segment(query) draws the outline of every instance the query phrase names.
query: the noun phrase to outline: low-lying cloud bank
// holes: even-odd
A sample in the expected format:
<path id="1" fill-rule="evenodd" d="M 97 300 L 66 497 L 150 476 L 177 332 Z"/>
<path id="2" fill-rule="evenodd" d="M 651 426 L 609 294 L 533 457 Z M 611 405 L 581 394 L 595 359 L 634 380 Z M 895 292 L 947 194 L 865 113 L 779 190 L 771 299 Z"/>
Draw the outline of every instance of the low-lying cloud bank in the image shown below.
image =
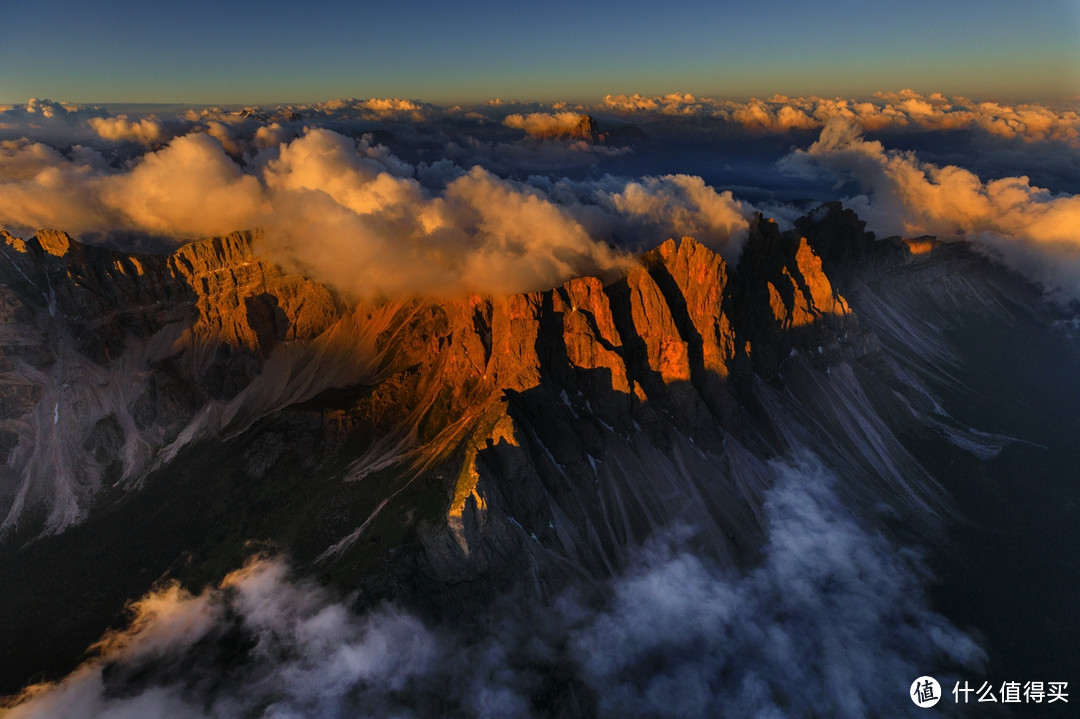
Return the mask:
<path id="1" fill-rule="evenodd" d="M 845 198 L 878 234 L 929 234 L 973 240 L 1065 297 L 1080 297 L 1079 211 L 1073 188 L 1080 187 L 1079 114 L 1070 109 L 982 102 L 902 91 L 859 102 L 840 99 L 775 97 L 770 100 L 723 101 L 678 94 L 660 97 L 609 96 L 598 106 L 490 104 L 472 108 L 441 107 L 406 99 L 341 100 L 305 106 L 232 110 L 215 108 L 140 115 L 38 100 L 0 110 L 0 226 L 22 236 L 47 226 L 94 238 L 110 233 L 145 233 L 174 243 L 261 226 L 273 257 L 357 296 L 525 291 L 553 286 L 577 274 L 621 272 L 632 252 L 687 233 L 716 248 L 729 262 L 737 259 L 750 219 L 758 209 L 789 222 L 820 201 L 836 199 L 838 181 L 855 181 L 864 193 Z M 873 133 L 919 131 L 919 155 L 890 148 Z M 636 122 L 656 136 L 609 131 Z M 721 178 L 750 204 L 705 178 Z M 590 140 L 634 136 L 632 145 Z M 992 144 L 971 145 L 972 132 Z"/>
<path id="2" fill-rule="evenodd" d="M 688 548 L 689 528 L 673 528 L 640 549 L 636 563 L 593 598 L 572 590 L 551 605 L 498 602 L 466 632 L 461 626 L 432 626 L 391 605 L 357 616 L 326 590 L 293 576 L 282 559 L 258 559 L 196 596 L 170 584 L 134 604 L 129 628 L 107 635 L 96 647 L 99 654 L 59 683 L 31 687 L 5 719 L 85 717 L 280 717 L 431 716 L 524 717 L 555 712 L 607 716 L 921 716 L 907 695 L 911 680 L 926 673 L 979 669 L 986 657 L 975 643 L 927 607 L 917 554 L 897 547 L 851 515 L 834 493 L 835 478 L 808 453 L 771 464 L 776 483 L 764 501 L 768 535 L 761 563 L 742 575 L 722 568 Z"/>
<path id="3" fill-rule="evenodd" d="M 150 144 L 214 124 L 239 129 L 257 124 L 300 122 L 315 124 L 355 122 L 415 124 L 460 120 L 484 121 L 541 134 L 574 127 L 587 114 L 612 114 L 632 119 L 687 118 L 725 122 L 756 132 L 822 129 L 831 119 L 846 119 L 866 131 L 903 130 L 942 131 L 973 130 L 1004 138 L 1016 138 L 1031 142 L 1056 141 L 1080 147 L 1080 114 L 1074 104 L 1060 107 L 1034 102 L 1009 103 L 933 93 L 925 94 L 906 89 L 895 92 L 881 92 L 862 100 L 833 97 L 775 95 L 767 99 L 736 100 L 699 97 L 684 92 L 650 97 L 638 94 L 606 95 L 598 104 L 566 104 L 510 103 L 493 100 L 476 107 L 442 106 L 403 98 L 340 99 L 305 105 L 280 106 L 269 111 L 254 107 L 231 111 L 215 107 L 181 112 L 171 119 L 154 115 L 132 119 L 125 113 L 114 116 L 105 108 L 33 99 L 22 105 L 0 106 L 0 139 L 11 139 L 14 132 L 25 134 L 81 128 L 102 139 Z"/>
<path id="4" fill-rule="evenodd" d="M 499 293 L 543 289 L 580 274 L 619 272 L 629 261 L 627 253 L 608 244 L 612 234 L 624 240 L 649 229 L 649 239 L 691 233 L 734 256 L 745 233 L 749 209 L 693 177 L 649 177 L 633 183 L 609 178 L 575 189 L 590 207 L 564 207 L 547 196 L 540 184 L 506 180 L 480 167 L 441 166 L 443 187 L 435 192 L 422 187 L 412 166 L 364 138 L 358 141 L 327 129 L 313 128 L 297 138 L 266 149 L 243 166 L 230 157 L 220 140 L 204 132 L 184 135 L 120 168 L 113 168 L 98 151 L 77 146 L 65 154 L 43 143 L 20 140 L 0 143 L 0 225 L 26 234 L 40 227 L 58 227 L 79 235 L 120 230 L 146 232 L 183 241 L 257 226 L 265 229 L 268 248 L 279 261 L 298 265 L 320 279 L 360 296 L 475 291 Z M 591 214 L 592 233 L 574 216 Z"/>
<path id="5" fill-rule="evenodd" d="M 678 93 L 664 96 L 610 95 L 605 97 L 600 107 L 624 115 L 658 114 L 664 116 L 710 118 L 729 122 L 760 132 L 821 129 L 832 120 L 844 119 L 866 131 L 909 129 L 948 131 L 967 129 L 982 131 L 999 137 L 1016 138 L 1031 142 L 1058 141 L 1080 148 L 1080 114 L 1074 109 L 1057 110 L 1037 103 L 1010 104 L 990 101 L 982 102 L 962 97 L 947 97 L 939 93 L 925 95 L 906 89 L 899 92 L 879 93 L 869 100 L 859 101 L 841 98 L 775 96 L 767 100 L 753 99 L 745 101 L 719 100 Z"/>

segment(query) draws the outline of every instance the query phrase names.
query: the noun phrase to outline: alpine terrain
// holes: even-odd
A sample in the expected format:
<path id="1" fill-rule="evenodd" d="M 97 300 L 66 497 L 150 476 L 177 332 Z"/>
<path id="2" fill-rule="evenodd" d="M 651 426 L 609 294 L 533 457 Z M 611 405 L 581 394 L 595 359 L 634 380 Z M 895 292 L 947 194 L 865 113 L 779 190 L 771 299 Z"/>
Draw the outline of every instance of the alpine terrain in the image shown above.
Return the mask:
<path id="1" fill-rule="evenodd" d="M 955 683 L 1080 679 L 1078 528 L 1071 520 L 1080 492 L 1068 479 L 1080 460 L 1080 376 L 1072 313 L 1044 299 L 1041 290 L 966 244 L 919 238 L 875 238 L 854 214 L 837 203 L 820 206 L 787 230 L 758 215 L 736 264 L 691 237 L 667 239 L 619 276 L 578 277 L 556 287 L 516 295 L 358 299 L 274 264 L 255 230 L 190 243 L 167 255 L 127 254 L 84 244 L 55 229 L 20 238 L 3 232 L 0 262 L 0 684 L 11 716 L 456 716 L 752 716 L 918 716 L 908 688 L 919 675 L 936 675 L 946 696 L 938 710 L 965 712 L 950 694 Z"/>

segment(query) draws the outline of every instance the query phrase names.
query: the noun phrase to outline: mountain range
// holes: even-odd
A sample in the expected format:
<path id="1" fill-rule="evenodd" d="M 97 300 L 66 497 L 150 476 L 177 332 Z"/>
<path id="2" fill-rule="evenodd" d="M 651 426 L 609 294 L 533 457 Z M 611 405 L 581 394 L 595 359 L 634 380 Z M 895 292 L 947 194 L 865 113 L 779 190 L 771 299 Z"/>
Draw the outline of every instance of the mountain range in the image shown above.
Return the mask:
<path id="1" fill-rule="evenodd" d="M 14 694 L 32 682 L 57 681 L 104 650 L 87 648 L 130 621 L 130 603 L 174 580 L 193 593 L 215 586 L 254 557 L 285 557 L 296 576 L 336 592 L 357 616 L 393 602 L 434 628 L 499 627 L 507 606 L 554 606 L 573 594 L 586 607 L 608 607 L 659 537 L 678 535 L 678 556 L 692 556 L 729 582 L 746 582 L 774 564 L 784 537 L 801 511 L 827 511 L 831 528 L 851 526 L 851 546 L 800 538 L 816 552 L 836 552 L 824 570 L 795 571 L 785 592 L 812 595 L 814 607 L 854 595 L 856 608 L 888 603 L 872 620 L 878 649 L 907 669 L 979 680 L 1070 678 L 1080 667 L 1074 592 L 1080 579 L 1075 555 L 1075 431 L 1080 424 L 1080 376 L 1070 311 L 1044 299 L 1041 290 L 966 244 L 922 238 L 875 238 L 854 213 L 834 202 L 817 208 L 786 230 L 759 214 L 736 264 L 691 237 L 669 239 L 641 256 L 623 277 L 577 277 L 556 288 L 509 296 L 357 297 L 283 269 L 261 252 L 262 234 L 255 230 L 194 242 L 164 255 L 130 254 L 79 243 L 61 231 L 43 230 L 30 238 L 0 237 L 0 693 Z M 567 650 L 537 662 L 539 678 L 521 692 L 532 712 L 551 715 L 614 714 L 627 709 L 602 686 L 649 687 L 676 655 L 694 657 L 704 639 L 692 637 L 605 674 Z M 187 660 L 116 661 L 103 673 L 106 695 L 123 697 L 179 682 L 199 694 L 192 655 L 228 670 L 250 663 L 254 646 L 225 631 L 186 651 Z M 869 668 L 862 702 L 824 714 L 894 716 L 917 710 L 905 694 L 916 673 L 883 687 Z M 768 702 L 799 715 L 801 690 L 769 683 Z M 458 705 L 416 704 L 402 694 L 394 700 L 421 713 L 470 713 Z M 742 681 L 737 658 L 718 675 L 717 697 Z M 874 569 L 910 578 L 875 598 Z M 912 636 L 933 631 L 940 639 L 918 647 Z M 198 700 L 211 707 L 219 686 Z"/>

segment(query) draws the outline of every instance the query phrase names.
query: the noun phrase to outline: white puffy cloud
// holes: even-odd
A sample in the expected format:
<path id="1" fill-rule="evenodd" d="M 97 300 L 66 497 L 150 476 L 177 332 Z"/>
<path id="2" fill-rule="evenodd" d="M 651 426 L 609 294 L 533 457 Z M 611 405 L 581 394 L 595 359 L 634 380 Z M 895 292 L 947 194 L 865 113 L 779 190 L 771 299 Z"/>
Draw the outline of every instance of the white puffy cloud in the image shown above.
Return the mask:
<path id="1" fill-rule="evenodd" d="M 736 262 L 749 228 L 748 218 L 753 209 L 734 199 L 731 192 L 718 192 L 699 177 L 679 174 L 645 178 L 627 184 L 621 190 L 604 194 L 605 198 L 620 216 L 630 222 L 639 224 L 638 234 L 653 238 L 691 236 L 716 250 L 730 263 Z"/>
<path id="2" fill-rule="evenodd" d="M 247 229 L 257 225 L 265 209 L 262 187 L 257 179 L 245 174 L 225 153 L 220 143 L 206 135 L 197 133 L 177 138 L 159 151 L 145 155 L 130 172 L 107 176 L 100 180 L 100 198 L 105 205 L 123 214 L 130 226 L 136 229 L 187 239 L 223 234 L 240 229 Z"/>
<path id="3" fill-rule="evenodd" d="M 929 234 L 945 239 L 960 238 L 971 240 L 1004 256 L 1007 262 L 1037 281 L 1075 297 L 1080 296 L 1080 195 L 1057 195 L 1031 184 L 1027 176 L 1007 177 L 985 181 L 966 169 L 920 162 L 914 153 L 889 151 L 880 142 L 864 140 L 857 125 L 837 119 L 826 126 L 819 139 L 805 151 L 798 151 L 785 162 L 789 168 L 816 166 L 839 177 L 855 180 L 866 194 L 844 200 L 877 232 L 910 236 Z"/>
<path id="4" fill-rule="evenodd" d="M 546 288 L 578 274 L 616 269 L 626 261 L 619 253 L 592 239 L 569 215 L 531 188 L 502 180 L 478 167 L 450 182 L 441 196 L 431 196 L 414 179 L 393 173 L 408 169 L 379 149 L 360 143 L 361 155 L 354 141 L 326 130 L 314 130 L 283 148 L 279 159 L 267 165 L 266 180 L 275 210 L 266 223 L 268 244 L 282 261 L 295 263 L 321 279 L 359 295 L 412 293 L 509 292 Z"/>
<path id="5" fill-rule="evenodd" d="M 77 147 L 70 158 L 48 145 L 23 139 L 0 141 L 0 225 L 20 233 L 30 233 L 41 228 L 66 228 L 74 234 L 112 226 L 118 221 L 117 217 L 100 203 L 99 198 L 103 158 L 90 150 Z"/>

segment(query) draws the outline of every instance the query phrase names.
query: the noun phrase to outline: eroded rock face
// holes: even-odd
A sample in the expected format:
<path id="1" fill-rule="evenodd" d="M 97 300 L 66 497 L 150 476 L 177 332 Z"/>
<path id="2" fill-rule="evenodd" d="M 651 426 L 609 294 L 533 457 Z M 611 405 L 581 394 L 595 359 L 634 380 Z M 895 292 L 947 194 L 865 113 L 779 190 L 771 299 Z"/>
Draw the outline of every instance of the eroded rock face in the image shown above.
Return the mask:
<path id="1" fill-rule="evenodd" d="M 251 251 L 259 236 L 243 232 L 185 246 L 171 256 L 129 255 L 83 245 L 59 231 L 42 231 L 25 241 L 5 233 L 0 266 L 4 378 L 0 394 L 8 398 L 0 418 L 5 436 L 18 438 L 6 453 L 2 533 L 58 531 L 82 520 L 108 473 L 111 482 L 138 483 L 159 450 L 173 442 L 208 403 L 237 396 L 260 372 L 264 361 L 279 342 L 310 342 L 341 316 L 328 289 L 258 259 Z M 94 439 L 107 419 L 118 427 L 123 441 L 113 442 L 116 457 L 105 457 L 101 451 L 84 451 L 82 446 L 101 446 Z"/>
<path id="2" fill-rule="evenodd" d="M 26 241 L 4 234 L 4 293 L 7 381 L 3 386 L 8 485 L 15 485 L 4 526 L 11 533 L 36 509 L 45 509 L 45 531 L 59 531 L 84 517 L 107 472 L 119 484 L 137 485 L 149 467 L 175 457 L 184 444 L 233 423 L 247 423 L 325 391 L 362 380 L 375 381 L 368 408 L 348 410 L 372 419 L 369 434 L 399 423 L 411 451 L 445 457 L 485 436 L 514 412 L 511 397 L 540 392 L 572 410 L 571 396 L 583 398 L 615 426 L 644 406 L 650 422 L 663 412 L 688 436 L 716 434 L 713 425 L 737 429 L 738 383 L 749 366 L 769 380 L 790 350 L 824 346 L 833 356 L 841 351 L 837 331 L 855 323 L 843 298 L 836 294 L 806 239 L 778 234 L 773 224 L 761 222 L 734 277 L 720 256 L 690 238 L 669 241 L 643 256 L 641 265 L 607 288 L 595 277 L 576 278 L 553 290 L 499 298 L 477 297 L 434 304 L 419 300 L 349 308 L 327 288 L 259 258 L 257 233 L 240 233 L 186 245 L 169 256 L 127 255 L 82 245 L 61 232 L 43 231 Z M 317 377 L 298 377 L 322 361 L 334 369 Z M 453 512 L 462 512 L 463 489 L 453 487 Z M 95 447 L 85 463 L 78 460 L 83 446 Z M 443 418 L 424 424 L 425 412 Z"/>
<path id="3" fill-rule="evenodd" d="M 765 456 L 782 450 L 783 415 L 790 405 L 813 423 L 813 392 L 845 392 L 836 405 L 856 406 L 860 388 L 847 363 L 876 350 L 815 250 L 828 234 L 819 225 L 845 221 L 836 208 L 800 233 L 783 233 L 769 221 L 757 220 L 736 268 L 693 238 L 668 239 L 617 282 L 581 276 L 552 289 L 504 297 L 470 296 L 444 302 L 421 298 L 357 302 L 261 259 L 258 233 L 240 233 L 186 245 L 169 256 L 125 255 L 80 244 L 59 232 L 23 240 L 5 234 L 0 249 L 0 541 L 11 548 L 41 535 L 81 557 L 83 536 L 110 543 L 110 567 L 118 582 L 85 611 L 104 621 L 164 573 L 202 582 L 242 561 L 254 541 L 287 550 L 299 563 L 371 599 L 394 595 L 457 607 L 528 577 L 538 592 L 568 576 L 604 576 L 620 570 L 629 549 L 658 528 L 683 523 L 694 526 L 717 560 L 733 565 L 752 560 L 760 538 Z M 893 437 L 875 437 L 866 450 L 902 453 Z M 835 452 L 846 452 L 843 429 L 861 422 L 846 414 L 837 425 Z M 862 461 L 867 475 L 899 464 L 870 457 Z M 85 582 L 113 586 L 87 574 Z"/>
<path id="4" fill-rule="evenodd" d="M 310 342 L 337 320 L 340 314 L 332 296 L 326 287 L 299 276 L 285 274 L 275 265 L 259 258 L 253 248 L 260 236 L 247 233 L 236 233 L 231 235 L 186 245 L 169 257 L 169 266 L 174 277 L 193 290 L 198 320 L 192 331 L 207 339 L 268 356 L 277 343 L 285 341 Z"/>

